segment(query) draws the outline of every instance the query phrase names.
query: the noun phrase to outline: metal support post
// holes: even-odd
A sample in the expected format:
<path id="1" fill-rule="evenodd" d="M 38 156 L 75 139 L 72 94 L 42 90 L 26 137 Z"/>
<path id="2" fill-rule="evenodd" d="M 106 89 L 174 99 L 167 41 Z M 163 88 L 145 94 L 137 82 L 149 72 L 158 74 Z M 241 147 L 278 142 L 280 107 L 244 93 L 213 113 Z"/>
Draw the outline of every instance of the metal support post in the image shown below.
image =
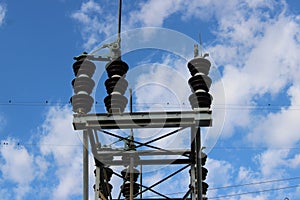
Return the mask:
<path id="1" fill-rule="evenodd" d="M 195 146 L 196 134 L 196 130 L 195 126 L 192 126 L 191 129 L 191 151 L 190 158 L 191 162 L 190 181 L 190 186 L 192 190 L 191 196 L 191 200 L 196 200 L 196 186 L 195 181 L 196 179 L 195 174 L 196 168 L 195 170 L 196 158 Z"/>
<path id="2" fill-rule="evenodd" d="M 128 199 L 133 200 L 133 195 L 134 189 L 133 191 L 134 185 L 134 176 L 133 178 L 134 174 L 133 168 L 134 166 L 133 167 L 134 163 L 134 160 L 132 156 L 130 159 L 129 171 L 130 173 L 130 198 Z"/>
<path id="3" fill-rule="evenodd" d="M 198 200 L 202 200 L 202 177 L 201 160 L 201 132 L 200 127 L 197 127 L 196 138 L 196 159 L 197 179 L 197 192 Z"/>
<path id="4" fill-rule="evenodd" d="M 100 169 L 97 165 L 96 168 L 96 174 L 95 189 L 95 200 L 98 200 L 100 195 L 100 187 L 99 189 L 100 181 Z"/>
<path id="5" fill-rule="evenodd" d="M 89 188 L 88 190 L 89 185 L 88 182 L 89 182 L 88 178 L 89 174 L 88 166 L 89 168 L 88 155 L 88 134 L 87 130 L 84 130 L 83 133 L 83 198 L 84 200 L 88 200 L 88 194 Z"/>

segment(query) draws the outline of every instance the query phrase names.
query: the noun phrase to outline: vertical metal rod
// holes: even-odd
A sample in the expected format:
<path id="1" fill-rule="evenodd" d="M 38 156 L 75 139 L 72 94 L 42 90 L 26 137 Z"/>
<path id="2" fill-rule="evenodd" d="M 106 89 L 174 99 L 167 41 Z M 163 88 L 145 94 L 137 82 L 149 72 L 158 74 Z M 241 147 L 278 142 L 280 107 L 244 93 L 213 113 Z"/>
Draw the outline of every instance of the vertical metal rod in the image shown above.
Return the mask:
<path id="1" fill-rule="evenodd" d="M 83 132 L 83 198 L 84 200 L 88 200 L 88 191 L 89 183 L 88 185 L 89 180 L 88 179 L 89 170 L 88 169 L 89 165 L 88 160 L 88 132 L 89 131 L 85 130 Z"/>
<path id="2" fill-rule="evenodd" d="M 120 37 L 121 30 L 121 19 L 122 5 L 122 0 L 119 0 L 119 4 L 118 17 L 118 38 L 119 44 L 120 46 L 121 36 Z"/>
<path id="3" fill-rule="evenodd" d="M 100 181 L 100 169 L 97 165 L 96 168 L 96 179 L 95 183 L 96 181 L 95 186 L 95 198 L 93 199 L 97 200 L 99 199 L 100 193 L 100 187 L 99 189 Z"/>
<path id="4" fill-rule="evenodd" d="M 196 153 L 197 157 L 196 161 L 197 179 L 197 192 L 198 200 L 202 200 L 202 177 L 201 154 L 201 132 L 200 127 L 197 128 L 196 139 Z"/>
<path id="5" fill-rule="evenodd" d="M 196 132 L 196 128 L 197 127 L 193 126 L 191 128 L 191 152 L 190 156 L 191 164 L 190 181 L 191 187 L 192 187 L 191 198 L 192 200 L 196 200 L 196 187 L 195 180 L 196 180 L 195 173 L 196 175 L 195 171 L 196 155 L 195 148 Z"/>
<path id="6" fill-rule="evenodd" d="M 134 182 L 134 178 L 133 175 L 134 177 L 133 169 L 134 161 L 133 159 L 135 158 L 131 157 L 130 160 L 129 170 L 130 174 L 130 198 L 128 199 L 133 200 L 133 190 Z"/>
<path id="7" fill-rule="evenodd" d="M 142 180 L 143 180 L 142 177 L 142 172 L 143 174 L 142 169 L 143 171 L 142 167 L 142 163 L 140 166 L 140 198 L 141 200 L 143 195 L 142 194 L 142 183 L 143 185 Z"/>
<path id="8" fill-rule="evenodd" d="M 129 89 L 130 93 L 130 114 L 132 114 L 133 110 L 132 111 L 133 107 L 132 109 L 133 104 L 132 99 L 132 88 Z"/>

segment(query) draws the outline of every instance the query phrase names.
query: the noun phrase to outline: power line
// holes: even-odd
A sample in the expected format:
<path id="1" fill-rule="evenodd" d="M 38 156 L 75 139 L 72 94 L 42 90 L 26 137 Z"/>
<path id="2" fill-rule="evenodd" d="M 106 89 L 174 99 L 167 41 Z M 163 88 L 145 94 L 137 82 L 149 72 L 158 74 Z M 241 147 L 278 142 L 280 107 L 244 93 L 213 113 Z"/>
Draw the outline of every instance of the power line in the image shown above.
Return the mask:
<path id="1" fill-rule="evenodd" d="M 214 190 L 223 189 L 239 187 L 253 185 L 263 184 L 270 183 L 285 181 L 296 180 L 296 179 L 300 179 L 300 176 L 296 176 L 298 177 L 293 177 L 284 179 L 280 179 L 268 180 L 259 182 L 255 182 L 242 184 L 236 185 L 231 185 L 218 187 L 207 189 L 210 190 Z M 269 190 L 256 191 L 241 193 L 240 194 L 257 193 L 270 191 L 275 190 L 279 190 L 293 188 L 296 186 L 288 186 L 286 187 L 281 188 L 267 189 Z M 176 192 L 174 193 L 169 193 L 164 195 L 170 195 L 183 194 L 187 192 Z M 231 195 L 224 195 L 226 196 L 215 197 L 211 197 L 214 198 L 229 197 L 231 197 Z M 146 196 L 149 197 L 156 197 L 156 195 L 152 195 L 154 196 Z M 237 196 L 239 195 L 237 194 L 231 194 Z M 298 187 L 300 187 L 300 185 L 295 185 Z M 209 199 L 211 199 L 210 197 Z"/>
<path id="2" fill-rule="evenodd" d="M 254 191 L 247 192 L 234 194 L 225 195 L 213 197 L 209 197 L 208 199 L 213 199 L 226 198 L 230 197 L 239 196 L 250 194 L 255 194 L 259 193 L 268 192 L 282 190 L 294 188 L 300 187 L 300 185 L 292 185 L 294 186 L 290 186 L 278 188 L 268 189 L 264 190 Z"/>
<path id="3" fill-rule="evenodd" d="M 294 149 L 299 151 L 300 147 L 266 147 L 268 146 L 262 147 L 225 147 L 227 146 L 221 147 L 216 146 L 212 147 L 206 146 L 206 148 L 216 150 L 220 149 L 221 150 L 266 150 L 264 149 L 273 150 L 285 150 L 283 149 L 290 150 Z"/>
<path id="4" fill-rule="evenodd" d="M 265 110 L 279 110 L 285 107 L 289 108 L 289 110 L 300 110 L 300 105 L 296 105 L 276 104 L 277 105 L 267 104 L 250 105 L 244 104 L 213 104 L 215 110 L 216 109 L 220 109 L 239 110 L 258 110 L 256 109 Z M 53 101 L 49 100 L 33 101 L 17 101 L 10 99 L 6 101 L 0 101 L 0 106 L 34 106 L 65 105 L 70 104 L 70 101 Z M 190 108 L 190 104 L 183 102 L 179 103 L 161 102 L 147 102 L 143 103 L 132 103 L 137 107 L 141 107 L 149 105 L 155 105 L 157 104 L 166 105 L 172 108 L 177 108 L 184 107 Z M 104 104 L 105 103 L 96 101 L 94 106 L 104 106 Z"/>
<path id="5" fill-rule="evenodd" d="M 213 190 L 224 189 L 238 187 L 253 185 L 257 185 L 262 184 L 271 183 L 285 181 L 300 179 L 300 176 L 296 176 L 298 177 L 294 177 L 283 179 L 277 179 L 264 181 L 256 182 L 242 184 L 236 185 L 232 185 L 217 187 L 209 189 L 209 190 Z"/>

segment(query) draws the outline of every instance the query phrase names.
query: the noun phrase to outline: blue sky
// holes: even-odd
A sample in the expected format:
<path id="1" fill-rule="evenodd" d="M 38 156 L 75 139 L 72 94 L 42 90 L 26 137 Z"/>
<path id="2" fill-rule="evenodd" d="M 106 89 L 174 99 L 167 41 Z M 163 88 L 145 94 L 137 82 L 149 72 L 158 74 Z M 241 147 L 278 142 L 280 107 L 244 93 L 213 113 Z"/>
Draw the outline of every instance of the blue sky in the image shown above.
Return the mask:
<path id="1" fill-rule="evenodd" d="M 193 46 L 180 46 L 183 40 L 187 45 L 199 40 L 199 32 L 201 32 L 204 48 L 209 53 L 214 65 L 211 74 L 214 80 L 211 92 L 215 99 L 212 108 L 214 115 L 214 126 L 203 131 L 203 143 L 207 146 L 209 174 L 207 180 L 211 189 L 207 192 L 210 199 L 221 197 L 225 199 L 243 200 L 254 199 L 260 200 L 289 198 L 300 199 L 300 129 L 298 120 L 300 113 L 300 2 L 296 0 L 231 0 L 225 1 L 213 0 L 209 1 L 203 0 L 144 0 L 134 1 L 124 0 L 122 32 L 124 31 L 122 45 L 126 48 L 124 58 L 131 68 L 127 77 L 134 92 L 134 110 L 159 110 L 190 109 L 187 97 L 190 93 L 187 83 L 189 75 L 185 62 L 193 56 Z M 82 199 L 82 182 L 80 174 L 82 170 L 80 133 L 73 131 L 71 107 L 68 102 L 72 94 L 71 81 L 74 75 L 72 69 L 73 57 L 85 51 L 91 51 L 117 33 L 117 1 L 105 0 L 57 0 L 31 1 L 0 0 L 0 53 L 1 57 L 0 104 L 0 199 Z M 98 63 L 97 77 L 99 81 L 94 95 L 98 104 L 93 107 L 94 111 L 103 112 L 104 85 L 103 65 Z M 166 194 L 185 191 L 188 180 L 182 176 L 172 181 L 172 188 L 164 184 L 159 190 Z M 180 135 L 183 139 L 173 138 L 172 142 L 161 141 L 156 145 L 180 147 L 186 145 L 185 135 Z M 149 184 L 167 174 L 167 169 L 155 173 L 149 169 L 145 182 Z M 144 139 L 150 131 L 137 131 L 137 137 Z M 90 168 L 91 186 L 93 179 L 93 164 Z M 102 138 L 106 142 L 111 142 L 111 138 Z M 141 37 L 129 38 L 136 33 Z M 168 39 L 164 39 L 163 33 L 169 35 Z M 150 48 L 154 42 L 156 48 Z M 144 27 L 155 27 L 150 30 Z M 112 180 L 117 184 L 120 180 Z"/>

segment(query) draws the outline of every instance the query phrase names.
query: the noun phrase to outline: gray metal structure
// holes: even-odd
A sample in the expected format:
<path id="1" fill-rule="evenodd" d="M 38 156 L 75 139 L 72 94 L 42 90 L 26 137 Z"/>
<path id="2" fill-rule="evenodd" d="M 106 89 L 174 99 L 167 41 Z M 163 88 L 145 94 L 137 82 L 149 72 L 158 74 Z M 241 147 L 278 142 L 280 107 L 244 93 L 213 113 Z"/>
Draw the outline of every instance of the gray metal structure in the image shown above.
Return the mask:
<path id="1" fill-rule="evenodd" d="M 190 168 L 191 172 L 190 181 L 190 186 L 185 195 L 177 198 L 180 199 L 202 199 L 202 195 L 201 186 L 201 169 L 201 164 L 200 160 L 201 156 L 201 144 L 200 127 L 207 127 L 211 125 L 212 121 L 210 109 L 203 110 L 184 111 L 172 112 L 141 112 L 125 113 L 118 115 L 111 115 L 107 113 L 79 115 L 81 114 L 74 114 L 73 125 L 75 130 L 82 130 L 84 135 L 84 170 L 83 174 L 84 186 L 84 200 L 88 200 L 88 165 L 87 152 L 88 142 L 91 146 L 92 152 L 95 158 L 101 159 L 102 157 L 113 156 L 113 160 L 104 164 L 111 166 L 121 166 L 125 164 L 120 158 L 120 156 L 127 155 L 137 155 L 143 158 L 134 163 L 136 165 L 182 165 L 182 168 L 172 173 L 167 177 L 150 186 L 145 186 L 139 183 L 142 189 L 139 193 L 141 194 L 149 190 L 158 195 L 163 199 L 178 199 L 172 198 L 153 189 L 156 186 L 179 173 L 186 168 Z M 125 149 L 120 149 L 100 148 L 101 141 L 98 140 L 97 131 L 125 141 L 129 139 L 112 132 L 110 130 L 127 129 L 136 129 L 138 128 L 179 128 L 156 138 L 142 143 L 136 140 L 130 141 L 136 144 L 136 151 L 128 151 Z M 187 128 L 191 129 L 190 130 L 191 146 L 187 149 L 164 149 L 150 144 L 179 132 Z M 153 156 L 162 155 L 167 157 L 163 159 L 148 159 L 143 157 Z M 95 200 L 99 199 L 100 195 L 96 188 Z M 96 187 L 100 178 L 99 172 L 97 172 L 96 181 Z M 141 147 L 147 147 L 149 150 L 137 150 Z M 173 155 L 181 156 L 181 159 L 174 159 Z M 121 175 L 114 172 L 115 175 L 121 177 Z"/>
<path id="2" fill-rule="evenodd" d="M 180 199 L 203 200 L 208 199 L 202 193 L 201 138 L 200 127 L 211 127 L 212 121 L 211 110 L 207 107 L 197 108 L 199 103 L 194 101 L 193 110 L 189 111 L 157 112 L 132 112 L 132 94 L 130 97 L 130 113 L 115 112 L 87 114 L 90 108 L 83 106 L 83 110 L 81 107 L 89 97 L 87 97 L 91 91 L 85 93 L 83 99 L 82 94 L 82 90 L 85 83 L 89 83 L 86 79 L 91 77 L 86 70 L 91 71 L 90 67 L 80 71 L 79 64 L 85 60 L 92 60 L 110 62 L 121 57 L 121 52 L 120 48 L 121 40 L 120 36 L 121 30 L 121 12 L 122 0 L 119 0 L 119 13 L 118 36 L 117 41 L 103 46 L 98 49 L 110 48 L 110 55 L 106 56 L 98 55 L 94 54 L 97 50 L 89 54 L 84 54 L 76 58 L 77 62 L 74 69 L 75 76 L 78 80 L 72 83 L 74 88 L 77 87 L 77 92 L 71 99 L 74 111 L 73 122 L 74 130 L 81 130 L 83 134 L 83 200 L 89 200 L 89 173 L 88 150 L 91 148 L 96 163 L 94 192 L 95 190 L 95 200 L 101 199 L 103 200 L 112 199 L 110 184 L 108 182 L 109 176 L 114 175 L 123 179 L 124 181 L 117 199 L 121 199 L 121 191 L 125 186 L 125 181 L 129 182 L 128 195 L 124 198 L 129 200 L 138 199 L 152 199 L 150 198 L 143 198 L 143 194 L 148 190 L 161 197 L 154 199 Z M 184 170 L 190 168 L 190 182 L 184 195 L 172 198 L 154 189 L 154 187 L 173 177 Z M 166 177 L 149 186 L 143 185 L 143 165 L 179 165 L 183 167 L 172 172 Z M 190 129 L 190 145 L 182 149 L 167 149 L 153 145 L 152 143 L 171 136 L 186 129 Z M 141 129 L 170 128 L 175 128 L 177 129 L 150 140 L 141 142 L 135 139 L 133 133 L 133 129 Z M 102 146 L 98 136 L 99 133 L 110 136 L 125 142 L 127 148 L 109 148 Z M 126 166 L 126 175 L 112 171 L 103 170 L 111 166 Z M 129 137 L 124 137 L 114 132 L 123 129 L 128 129 L 132 131 Z M 139 179 L 139 183 L 137 183 L 137 177 L 135 173 L 137 166 L 140 166 Z M 198 56 L 198 46 L 195 46 L 194 53 L 196 59 Z M 200 92 L 193 89 L 193 98 L 197 98 L 196 92 Z M 208 74 L 197 73 L 191 75 L 204 76 Z M 202 48 L 201 50 L 201 60 L 208 55 L 206 53 L 202 58 Z M 164 155 L 163 159 L 158 157 Z"/>

